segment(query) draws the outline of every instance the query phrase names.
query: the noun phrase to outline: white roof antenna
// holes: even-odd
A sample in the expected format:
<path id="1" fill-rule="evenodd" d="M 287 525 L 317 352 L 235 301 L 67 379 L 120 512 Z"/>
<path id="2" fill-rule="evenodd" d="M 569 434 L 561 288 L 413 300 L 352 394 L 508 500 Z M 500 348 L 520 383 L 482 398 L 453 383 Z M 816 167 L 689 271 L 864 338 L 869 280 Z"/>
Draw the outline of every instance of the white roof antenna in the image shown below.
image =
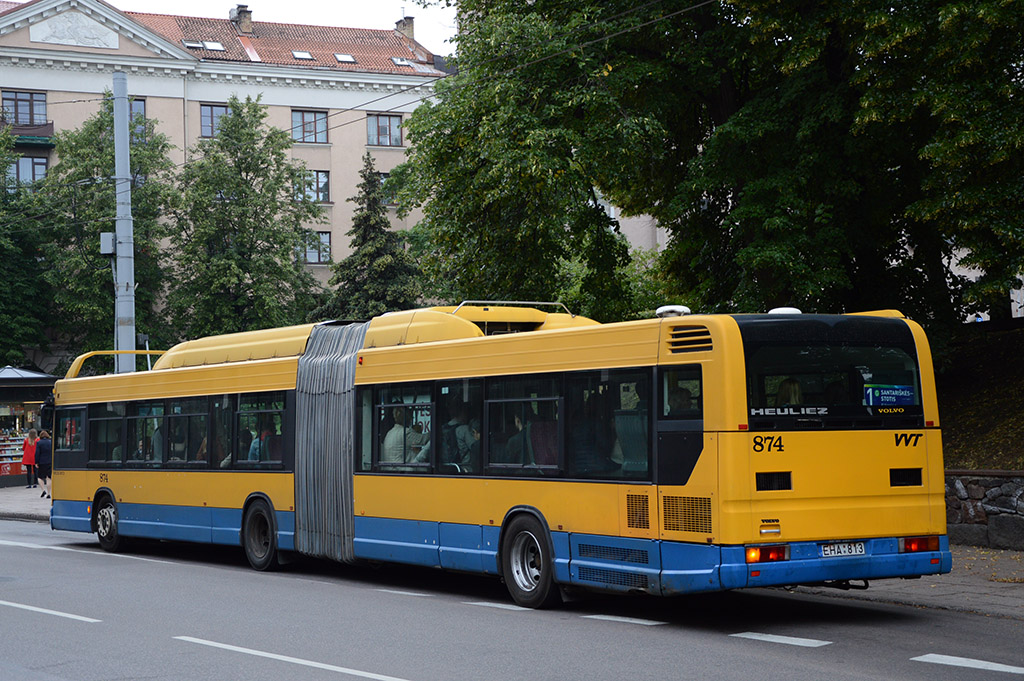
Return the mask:
<path id="1" fill-rule="evenodd" d="M 777 307 L 769 310 L 768 314 L 789 315 L 796 315 L 803 314 L 801 310 L 795 307 Z"/>
<path id="2" fill-rule="evenodd" d="M 655 313 L 658 318 L 665 318 L 683 316 L 691 314 L 690 308 L 682 305 L 665 305 L 658 308 Z"/>

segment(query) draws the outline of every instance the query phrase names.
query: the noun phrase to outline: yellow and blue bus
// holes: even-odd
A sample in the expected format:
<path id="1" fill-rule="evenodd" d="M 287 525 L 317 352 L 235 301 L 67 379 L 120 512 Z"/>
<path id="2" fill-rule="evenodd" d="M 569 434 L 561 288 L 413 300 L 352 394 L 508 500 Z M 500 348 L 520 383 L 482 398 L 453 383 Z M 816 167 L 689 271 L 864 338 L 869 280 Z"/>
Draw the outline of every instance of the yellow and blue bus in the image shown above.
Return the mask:
<path id="1" fill-rule="evenodd" d="M 52 528 L 97 533 L 101 547 L 114 552 L 135 537 L 241 546 L 253 568 L 270 569 L 292 552 L 342 561 L 391 561 L 500 576 L 518 605 L 549 606 L 569 587 L 666 595 L 774 585 L 822 584 L 847 587 L 882 578 L 909 578 L 950 571 L 940 432 L 930 348 L 921 327 L 895 311 L 842 315 L 798 314 L 679 315 L 609 324 L 534 307 L 481 303 L 389 313 L 363 323 L 325 323 L 212 337 L 182 343 L 163 354 L 148 372 L 78 378 L 80 361 L 57 383 Z"/>

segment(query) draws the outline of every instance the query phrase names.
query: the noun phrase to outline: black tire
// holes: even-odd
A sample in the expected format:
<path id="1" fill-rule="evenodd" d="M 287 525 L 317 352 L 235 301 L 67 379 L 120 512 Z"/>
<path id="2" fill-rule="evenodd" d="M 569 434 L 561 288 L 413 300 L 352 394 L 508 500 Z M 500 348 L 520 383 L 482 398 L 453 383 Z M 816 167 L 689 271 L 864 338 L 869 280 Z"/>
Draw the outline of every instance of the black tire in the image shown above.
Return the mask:
<path id="1" fill-rule="evenodd" d="M 120 551 L 124 546 L 124 538 L 119 534 L 118 525 L 118 514 L 116 505 L 110 497 L 104 496 L 97 503 L 95 512 L 96 526 L 96 532 L 101 548 L 108 552 L 115 553 Z"/>
<path id="2" fill-rule="evenodd" d="M 246 556 L 251 566 L 256 570 L 265 571 L 275 568 L 277 564 L 277 549 L 275 528 L 272 513 L 267 502 L 261 499 L 257 499 L 250 504 L 245 513 L 242 529 L 242 541 Z"/>
<path id="3" fill-rule="evenodd" d="M 502 544 L 502 573 L 507 589 L 517 605 L 529 608 L 543 608 L 555 606 L 561 602 L 560 592 L 553 580 L 553 562 L 546 533 L 540 522 L 532 515 L 518 515 L 505 528 Z"/>

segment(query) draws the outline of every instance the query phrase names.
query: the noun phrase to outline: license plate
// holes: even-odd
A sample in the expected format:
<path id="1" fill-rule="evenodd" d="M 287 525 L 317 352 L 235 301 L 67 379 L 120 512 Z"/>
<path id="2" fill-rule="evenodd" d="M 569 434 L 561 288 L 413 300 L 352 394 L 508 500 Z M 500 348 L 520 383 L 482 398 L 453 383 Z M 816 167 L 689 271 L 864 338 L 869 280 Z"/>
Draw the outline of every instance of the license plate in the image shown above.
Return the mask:
<path id="1" fill-rule="evenodd" d="M 865 555 L 865 546 L 864 542 L 853 542 L 851 543 L 842 543 L 826 544 L 821 546 L 821 557 L 837 557 L 848 556 Z"/>

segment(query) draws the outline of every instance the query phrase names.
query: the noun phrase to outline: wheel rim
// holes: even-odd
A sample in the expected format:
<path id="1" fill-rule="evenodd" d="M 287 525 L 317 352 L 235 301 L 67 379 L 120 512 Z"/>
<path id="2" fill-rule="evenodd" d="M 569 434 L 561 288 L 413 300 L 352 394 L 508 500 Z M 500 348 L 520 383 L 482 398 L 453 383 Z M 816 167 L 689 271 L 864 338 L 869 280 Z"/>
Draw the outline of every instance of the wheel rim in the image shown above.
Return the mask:
<path id="1" fill-rule="evenodd" d="M 261 559 L 267 555 L 270 545 L 270 535 L 269 524 L 264 516 L 258 513 L 254 513 L 250 518 L 246 533 L 247 537 L 247 542 L 253 555 L 258 558 Z"/>
<path id="2" fill-rule="evenodd" d="M 101 537 L 108 538 L 112 535 L 113 531 L 116 526 L 116 509 L 111 505 L 107 505 L 100 509 L 97 515 L 97 527 L 98 533 Z"/>
<path id="3" fill-rule="evenodd" d="M 530 592 L 536 589 L 541 579 L 543 563 L 543 554 L 539 543 L 535 535 L 530 532 L 525 531 L 518 534 L 512 544 L 509 560 L 513 579 L 517 587 L 525 592 Z"/>

